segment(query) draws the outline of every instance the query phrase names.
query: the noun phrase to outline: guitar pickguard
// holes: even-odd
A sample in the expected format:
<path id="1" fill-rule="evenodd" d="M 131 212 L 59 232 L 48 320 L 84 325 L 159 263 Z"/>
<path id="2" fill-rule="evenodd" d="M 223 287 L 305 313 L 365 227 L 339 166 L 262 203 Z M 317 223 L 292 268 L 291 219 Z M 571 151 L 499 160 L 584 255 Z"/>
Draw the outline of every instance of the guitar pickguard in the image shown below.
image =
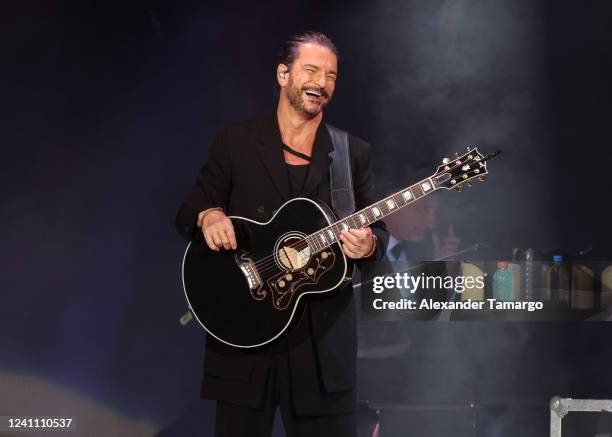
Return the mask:
<path id="1" fill-rule="evenodd" d="M 273 307 L 278 310 L 285 310 L 289 305 L 296 291 L 304 285 L 317 283 L 321 277 L 334 265 L 335 257 L 333 250 L 328 248 L 313 255 L 312 255 L 308 263 L 298 270 L 282 272 L 268 279 L 267 283 L 272 293 L 272 299 Z"/>

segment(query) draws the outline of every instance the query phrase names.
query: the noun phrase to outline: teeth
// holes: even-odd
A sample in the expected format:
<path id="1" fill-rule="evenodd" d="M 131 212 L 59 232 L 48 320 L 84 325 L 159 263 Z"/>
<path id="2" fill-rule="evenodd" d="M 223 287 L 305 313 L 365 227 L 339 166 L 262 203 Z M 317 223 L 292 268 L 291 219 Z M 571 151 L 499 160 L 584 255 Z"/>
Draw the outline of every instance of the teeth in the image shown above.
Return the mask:
<path id="1" fill-rule="evenodd" d="M 320 97 L 322 95 L 319 91 L 313 90 L 306 90 L 306 93 L 309 94 L 315 95 Z"/>

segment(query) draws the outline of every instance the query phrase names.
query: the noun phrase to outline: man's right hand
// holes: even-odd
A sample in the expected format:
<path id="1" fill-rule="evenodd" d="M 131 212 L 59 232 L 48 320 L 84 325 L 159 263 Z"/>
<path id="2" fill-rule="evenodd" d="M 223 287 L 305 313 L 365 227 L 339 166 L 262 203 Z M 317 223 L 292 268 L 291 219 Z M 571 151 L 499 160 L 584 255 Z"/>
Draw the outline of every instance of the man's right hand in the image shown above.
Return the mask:
<path id="1" fill-rule="evenodd" d="M 217 251 L 222 247 L 227 250 L 236 249 L 237 245 L 233 225 L 230 218 L 225 215 L 221 210 L 206 210 L 199 213 L 197 224 L 202 230 L 203 235 L 210 249 Z"/>

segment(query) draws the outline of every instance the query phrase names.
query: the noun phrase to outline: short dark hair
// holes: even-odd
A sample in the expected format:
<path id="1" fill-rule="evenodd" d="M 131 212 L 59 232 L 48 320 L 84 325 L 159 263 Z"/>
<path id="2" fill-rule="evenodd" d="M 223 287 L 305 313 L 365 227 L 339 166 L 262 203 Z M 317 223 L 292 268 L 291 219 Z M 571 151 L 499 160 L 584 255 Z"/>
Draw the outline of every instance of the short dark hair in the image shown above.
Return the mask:
<path id="1" fill-rule="evenodd" d="M 291 36 L 284 44 L 279 56 L 279 64 L 285 64 L 289 69 L 299 54 L 299 48 L 300 44 L 309 43 L 315 43 L 326 47 L 330 49 L 339 60 L 338 50 L 335 45 L 329 37 L 322 33 L 317 31 L 307 31 Z"/>

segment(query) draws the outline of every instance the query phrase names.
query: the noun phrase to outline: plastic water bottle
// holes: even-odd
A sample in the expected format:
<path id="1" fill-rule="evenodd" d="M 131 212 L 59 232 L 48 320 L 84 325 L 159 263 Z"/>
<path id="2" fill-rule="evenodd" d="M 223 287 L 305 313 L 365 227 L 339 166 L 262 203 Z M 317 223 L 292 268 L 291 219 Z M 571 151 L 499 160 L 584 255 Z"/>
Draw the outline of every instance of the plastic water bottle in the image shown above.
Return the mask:
<path id="1" fill-rule="evenodd" d="M 524 261 L 523 266 L 523 296 L 526 301 L 535 301 L 536 275 L 536 269 L 534 263 L 534 250 L 530 248 L 524 251 L 523 257 Z"/>
<path id="2" fill-rule="evenodd" d="M 551 301 L 555 302 L 564 306 L 569 306 L 569 275 L 563 265 L 563 255 L 553 255 L 553 263 L 549 274 L 550 276 L 549 281 L 551 292 Z"/>
<path id="3" fill-rule="evenodd" d="M 508 262 L 501 261 L 497 263 L 497 269 L 493 276 L 493 298 L 498 300 L 505 301 L 511 301 L 513 296 L 512 294 L 513 288 L 513 281 L 512 274 L 508 268 Z"/>

